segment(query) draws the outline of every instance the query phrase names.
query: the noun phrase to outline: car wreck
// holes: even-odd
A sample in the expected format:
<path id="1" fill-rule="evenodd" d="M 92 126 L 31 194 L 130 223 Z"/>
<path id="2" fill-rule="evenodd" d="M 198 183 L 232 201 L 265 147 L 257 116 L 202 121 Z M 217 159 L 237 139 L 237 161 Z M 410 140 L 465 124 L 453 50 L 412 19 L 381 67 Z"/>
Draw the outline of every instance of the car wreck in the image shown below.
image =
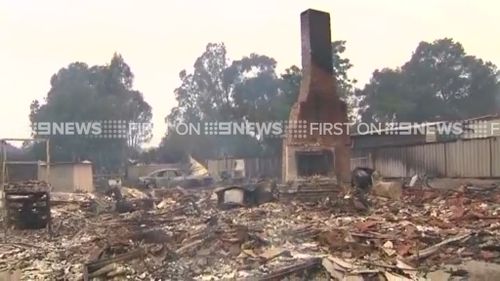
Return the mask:
<path id="1" fill-rule="evenodd" d="M 163 187 L 170 188 L 180 186 L 185 188 L 208 187 L 212 186 L 214 183 L 214 179 L 202 165 L 190 157 L 189 168 L 185 169 L 177 168 L 169 168 L 156 170 L 145 176 L 139 177 L 139 185 L 146 188 L 158 188 Z"/>

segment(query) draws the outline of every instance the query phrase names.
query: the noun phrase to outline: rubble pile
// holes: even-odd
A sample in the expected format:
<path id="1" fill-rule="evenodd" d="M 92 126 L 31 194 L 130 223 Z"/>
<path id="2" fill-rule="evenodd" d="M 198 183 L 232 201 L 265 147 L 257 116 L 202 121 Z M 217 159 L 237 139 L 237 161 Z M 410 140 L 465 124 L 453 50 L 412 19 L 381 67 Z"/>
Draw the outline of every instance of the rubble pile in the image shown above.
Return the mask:
<path id="1" fill-rule="evenodd" d="M 425 274 L 451 264 L 459 264 L 467 260 L 473 260 L 500 263 L 500 191 L 496 189 L 476 189 L 464 188 L 458 191 L 427 189 L 406 189 L 400 201 L 370 196 L 368 200 L 371 206 L 369 212 L 361 213 L 338 204 L 334 200 L 318 202 L 271 202 L 249 208 L 219 209 L 216 195 L 210 190 L 189 191 L 178 189 L 158 190 L 150 195 L 154 202 L 154 208 L 121 213 L 113 209 L 97 212 L 90 207 L 93 200 L 107 201 L 101 196 L 75 196 L 64 202 L 59 195 L 58 203 L 52 206 L 53 236 L 45 230 L 27 230 L 9 229 L 0 242 L 0 272 L 14 272 L 24 280 L 277 280 L 297 277 L 307 280 L 342 280 L 346 278 L 356 280 L 427 280 Z M 125 197 L 143 197 L 142 193 L 128 190 Z M 468 274 L 462 270 L 446 273 L 451 276 Z"/>

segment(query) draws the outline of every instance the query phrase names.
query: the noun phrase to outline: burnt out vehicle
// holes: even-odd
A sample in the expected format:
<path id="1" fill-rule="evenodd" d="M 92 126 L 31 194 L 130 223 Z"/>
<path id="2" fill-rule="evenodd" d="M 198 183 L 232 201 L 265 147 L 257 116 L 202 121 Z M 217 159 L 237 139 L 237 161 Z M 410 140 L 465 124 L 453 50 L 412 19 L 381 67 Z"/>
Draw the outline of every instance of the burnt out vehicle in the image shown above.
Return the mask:
<path id="1" fill-rule="evenodd" d="M 152 172 L 146 176 L 139 178 L 140 186 L 147 188 L 171 187 L 180 186 L 185 188 L 198 187 L 207 187 L 213 185 L 214 180 L 211 176 L 205 175 L 186 175 L 182 170 L 178 169 L 170 168 L 165 169 L 160 169 Z"/>

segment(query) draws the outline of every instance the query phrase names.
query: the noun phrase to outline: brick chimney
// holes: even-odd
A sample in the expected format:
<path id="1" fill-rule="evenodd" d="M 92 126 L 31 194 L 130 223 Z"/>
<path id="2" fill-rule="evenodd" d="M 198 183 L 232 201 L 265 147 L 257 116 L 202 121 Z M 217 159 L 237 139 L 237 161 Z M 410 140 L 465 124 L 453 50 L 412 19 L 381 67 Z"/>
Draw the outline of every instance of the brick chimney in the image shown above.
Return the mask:
<path id="1" fill-rule="evenodd" d="M 320 175 L 337 178 L 340 182 L 348 182 L 350 178 L 350 140 L 345 127 L 339 127 L 343 130 L 335 130 L 331 127 L 335 124 L 347 124 L 347 108 L 345 103 L 340 100 L 336 92 L 335 81 L 332 60 L 331 32 L 330 27 L 330 14 L 323 12 L 309 9 L 301 13 L 302 68 L 302 77 L 299 96 L 297 101 L 292 107 L 289 118 L 289 124 L 293 129 L 287 132 L 283 145 L 283 180 L 290 181 L 302 177 L 306 177 L 314 175 Z"/>

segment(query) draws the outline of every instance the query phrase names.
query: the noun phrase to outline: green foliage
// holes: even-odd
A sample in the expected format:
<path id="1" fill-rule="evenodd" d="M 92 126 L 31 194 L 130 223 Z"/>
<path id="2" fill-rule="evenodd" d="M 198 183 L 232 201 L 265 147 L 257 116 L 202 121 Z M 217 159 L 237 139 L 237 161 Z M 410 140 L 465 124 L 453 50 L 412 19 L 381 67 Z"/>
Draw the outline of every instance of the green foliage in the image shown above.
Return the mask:
<path id="1" fill-rule="evenodd" d="M 203 54 L 196 60 L 193 72 L 188 74 L 185 70 L 180 72 L 181 85 L 174 92 L 179 105 L 170 112 L 166 119 L 169 124 L 175 124 L 179 122 L 192 123 L 222 121 L 233 121 L 237 122 L 252 121 L 276 120 L 278 116 L 270 103 L 278 95 L 280 83 L 275 71 L 276 63 L 272 58 L 255 54 L 230 62 L 226 55 L 226 49 L 223 43 L 210 43 Z M 254 155 L 259 154 L 263 144 L 252 136 L 213 136 L 201 135 L 179 136 L 171 132 L 162 142 L 161 149 L 165 151 L 171 150 L 178 151 L 204 158 L 226 155 Z"/>
<path id="2" fill-rule="evenodd" d="M 446 38 L 429 43 L 424 41 L 420 43 L 409 61 L 400 68 L 376 70 L 368 84 L 355 94 L 361 98 L 361 120 L 386 122 L 397 121 L 410 121 L 415 122 L 439 120 L 451 120 L 464 119 L 498 112 L 498 99 L 500 95 L 498 77 L 499 73 L 494 64 L 466 54 L 461 44 L 450 39 Z"/>
<path id="3" fill-rule="evenodd" d="M 181 86 L 174 90 L 178 104 L 167 117 L 167 121 L 171 123 L 182 121 L 187 122 L 238 120 L 258 120 L 267 118 L 274 113 L 269 107 L 269 101 L 275 97 L 278 91 L 279 83 L 275 72 L 276 62 L 270 57 L 254 54 L 230 63 L 226 56 L 226 49 L 224 44 L 209 43 L 203 54 L 195 61 L 193 73 L 188 74 L 185 70 L 180 72 Z"/>
<path id="4" fill-rule="evenodd" d="M 51 88 L 42 104 L 39 100 L 33 101 L 30 107 L 30 122 L 83 122 L 95 120 L 125 120 L 140 123 L 150 122 L 152 115 L 150 105 L 144 101 L 142 93 L 133 89 L 133 73 L 120 55 L 115 54 L 109 65 L 88 67 L 85 63 L 75 62 L 57 72 L 51 79 Z M 98 167 L 114 170 L 123 162 L 129 149 L 137 148 L 144 142 L 151 138 L 151 132 L 132 132 L 127 140 L 111 139 L 105 140 L 79 136 L 51 136 L 51 152 L 53 161 L 67 161 L 90 160 Z M 42 149 L 34 147 L 38 150 Z"/>
<path id="5" fill-rule="evenodd" d="M 293 65 L 280 75 L 276 75 L 276 60 L 263 55 L 253 54 L 231 62 L 228 58 L 225 46 L 221 43 L 209 43 L 204 52 L 195 62 L 193 72 L 188 74 L 185 70 L 180 72 L 181 85 L 174 91 L 178 104 L 165 119 L 172 125 L 178 122 L 196 122 L 231 121 L 238 122 L 249 121 L 254 122 L 277 121 L 288 120 L 291 106 L 296 102 L 300 87 L 301 69 Z M 279 154 L 281 150 L 281 140 L 277 138 L 256 137 L 248 136 L 180 136 L 170 133 L 165 137 L 159 149 L 163 151 L 183 151 L 202 158 L 220 157 L 225 155 L 243 157 L 255 157 L 261 154 Z M 347 71 L 352 66 L 349 61 L 341 56 L 345 49 L 345 41 L 337 41 L 332 43 L 333 50 L 332 54 L 337 80 L 338 92 L 342 98 L 347 100 L 352 94 L 352 85 L 353 81 L 348 78 Z"/>

